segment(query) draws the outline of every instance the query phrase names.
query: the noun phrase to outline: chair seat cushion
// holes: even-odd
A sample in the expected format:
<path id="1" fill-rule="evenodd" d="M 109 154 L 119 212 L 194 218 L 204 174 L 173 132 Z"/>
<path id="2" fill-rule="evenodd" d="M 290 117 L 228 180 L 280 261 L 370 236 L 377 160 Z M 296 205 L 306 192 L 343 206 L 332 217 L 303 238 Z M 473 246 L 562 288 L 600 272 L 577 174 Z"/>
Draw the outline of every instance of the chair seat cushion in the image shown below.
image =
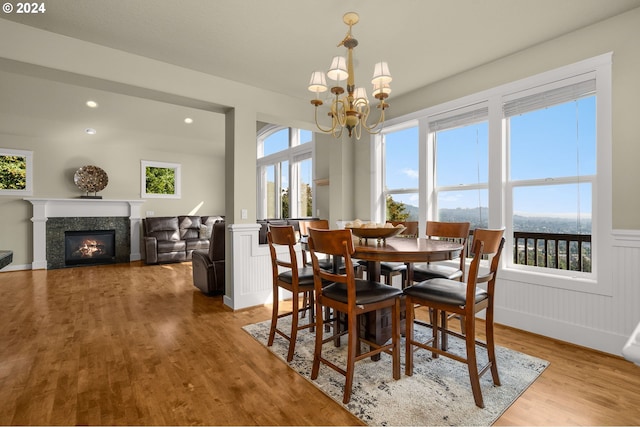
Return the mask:
<path id="1" fill-rule="evenodd" d="M 413 271 L 415 281 L 422 281 L 437 278 L 452 279 L 450 280 L 459 279 L 463 274 L 459 268 L 449 266 L 431 263 L 433 264 L 415 264 Z"/>
<path id="2" fill-rule="evenodd" d="M 360 279 L 356 279 L 356 298 L 355 305 L 361 305 L 374 303 L 402 296 L 402 290 L 381 283 Z M 326 297 L 343 303 L 347 303 L 347 285 L 343 283 L 334 283 L 325 287 L 322 294 Z"/>
<path id="3" fill-rule="evenodd" d="M 404 289 L 404 294 L 408 296 L 419 298 L 423 300 L 447 304 L 462 306 L 466 305 L 466 290 L 467 284 L 459 281 L 453 280 L 436 278 L 421 282 L 417 284 Z M 489 297 L 487 293 L 483 288 L 476 287 L 475 301 L 477 303 Z"/>
<path id="4" fill-rule="evenodd" d="M 313 286 L 314 282 L 314 278 L 313 269 L 309 267 L 302 267 L 298 269 L 298 282 L 299 286 L 308 285 Z M 292 270 L 288 270 L 279 274 L 278 276 L 280 280 L 286 283 L 292 284 L 293 279 Z"/>

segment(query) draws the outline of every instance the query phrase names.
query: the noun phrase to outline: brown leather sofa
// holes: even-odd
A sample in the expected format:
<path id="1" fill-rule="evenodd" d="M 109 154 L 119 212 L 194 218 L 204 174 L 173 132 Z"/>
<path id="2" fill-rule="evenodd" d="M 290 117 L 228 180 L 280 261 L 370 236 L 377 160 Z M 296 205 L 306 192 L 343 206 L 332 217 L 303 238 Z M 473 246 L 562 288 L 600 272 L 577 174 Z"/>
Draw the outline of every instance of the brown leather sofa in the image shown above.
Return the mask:
<path id="1" fill-rule="evenodd" d="M 193 250 L 208 250 L 211 232 L 216 221 L 224 219 L 220 216 L 188 216 L 151 217 L 143 219 L 145 262 L 151 264 L 186 261 L 191 259 Z"/>
<path id="2" fill-rule="evenodd" d="M 218 221 L 214 225 L 208 250 L 195 250 L 192 254 L 192 270 L 194 286 L 207 295 L 220 295 L 225 293 L 225 244 L 226 226 L 224 221 Z"/>

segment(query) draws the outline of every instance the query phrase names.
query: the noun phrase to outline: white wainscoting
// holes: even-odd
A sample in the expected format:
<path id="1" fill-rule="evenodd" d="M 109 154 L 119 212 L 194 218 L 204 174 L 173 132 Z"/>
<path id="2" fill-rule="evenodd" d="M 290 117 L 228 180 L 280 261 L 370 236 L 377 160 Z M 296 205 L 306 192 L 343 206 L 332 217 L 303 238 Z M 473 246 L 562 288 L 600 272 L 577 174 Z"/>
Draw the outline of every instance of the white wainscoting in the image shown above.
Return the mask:
<path id="1" fill-rule="evenodd" d="M 236 310 L 259 305 L 272 304 L 272 293 L 273 285 L 271 259 L 268 245 L 258 245 L 258 235 L 260 228 L 260 224 L 231 224 L 229 228 L 233 263 L 227 263 L 226 277 L 232 278 L 228 282 L 224 300 L 224 304 Z M 279 300 L 291 298 L 290 292 L 280 290 Z M 297 247 L 298 260 L 301 264 L 301 252 Z M 287 248 L 279 248 L 278 252 L 287 252 Z"/>
<path id="2" fill-rule="evenodd" d="M 496 300 L 496 322 L 539 334 L 617 355 L 621 355 L 623 346 L 640 320 L 640 232 L 633 230 L 615 230 L 612 234 L 612 247 L 603 249 L 610 252 L 611 267 L 609 276 L 599 278 L 599 282 L 610 289 L 609 296 L 512 281 L 498 279 L 499 290 Z"/>
<path id="3" fill-rule="evenodd" d="M 610 296 L 505 280 L 498 278 L 499 291 L 496 300 L 496 321 L 502 324 L 617 355 L 622 355 L 622 349 L 640 320 L 640 230 L 617 230 L 612 233 L 612 247 L 603 249 L 611 252 L 612 276 L 599 279 L 609 281 Z M 233 278 L 230 283 L 233 288 L 233 295 L 225 298 L 225 303 L 235 310 L 256 305 L 271 304 L 271 268 L 268 247 L 258 245 L 258 225 L 232 225 L 233 258 Z"/>

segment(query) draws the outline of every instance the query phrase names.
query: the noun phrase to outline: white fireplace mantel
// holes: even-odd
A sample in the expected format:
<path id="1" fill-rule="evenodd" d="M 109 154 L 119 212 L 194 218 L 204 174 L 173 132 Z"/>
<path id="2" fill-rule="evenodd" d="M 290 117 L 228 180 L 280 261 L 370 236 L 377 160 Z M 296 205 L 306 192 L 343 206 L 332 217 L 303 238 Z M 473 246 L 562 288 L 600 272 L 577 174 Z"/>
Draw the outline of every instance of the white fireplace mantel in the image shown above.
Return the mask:
<path id="1" fill-rule="evenodd" d="M 47 269 L 46 248 L 46 220 L 51 217 L 126 217 L 130 218 L 131 232 L 130 240 L 131 248 L 130 261 L 141 260 L 140 244 L 141 240 L 141 207 L 145 200 L 86 199 L 78 198 L 71 199 L 51 198 L 39 198 L 29 197 L 23 199 L 33 204 L 33 216 L 31 220 L 33 224 L 33 256 L 32 269 Z"/>

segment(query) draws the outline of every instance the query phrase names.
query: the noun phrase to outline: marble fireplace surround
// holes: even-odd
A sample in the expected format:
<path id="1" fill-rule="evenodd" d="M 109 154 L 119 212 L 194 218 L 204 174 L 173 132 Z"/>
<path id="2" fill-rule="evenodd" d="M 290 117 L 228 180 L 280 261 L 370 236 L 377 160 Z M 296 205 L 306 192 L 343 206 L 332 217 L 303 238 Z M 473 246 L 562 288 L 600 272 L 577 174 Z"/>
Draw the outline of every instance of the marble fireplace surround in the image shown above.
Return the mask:
<path id="1" fill-rule="evenodd" d="M 33 254 L 32 269 L 47 269 L 47 230 L 46 223 L 49 218 L 91 218 L 114 217 L 127 217 L 130 222 L 130 251 L 129 260 L 134 261 L 142 259 L 141 252 L 141 225 L 142 221 L 141 210 L 144 200 L 83 199 L 79 198 L 70 199 L 38 198 L 29 197 L 24 199 L 33 205 L 33 216 L 31 220 L 33 224 Z"/>

